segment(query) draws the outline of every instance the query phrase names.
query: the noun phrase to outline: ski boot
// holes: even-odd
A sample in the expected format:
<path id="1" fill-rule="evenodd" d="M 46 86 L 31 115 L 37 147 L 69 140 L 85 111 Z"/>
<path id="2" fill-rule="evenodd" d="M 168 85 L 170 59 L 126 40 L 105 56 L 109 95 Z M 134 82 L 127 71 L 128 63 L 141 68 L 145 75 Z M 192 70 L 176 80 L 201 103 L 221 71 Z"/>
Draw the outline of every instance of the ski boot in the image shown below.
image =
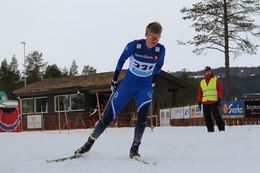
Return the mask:
<path id="1" fill-rule="evenodd" d="M 75 154 L 73 155 L 80 156 L 89 151 L 94 143 L 96 139 L 97 138 L 95 138 L 90 135 L 87 142 L 81 147 L 73 153 Z"/>
<path id="2" fill-rule="evenodd" d="M 142 143 L 138 142 L 133 142 L 131 148 L 130 149 L 130 153 L 129 157 L 132 158 L 140 158 L 140 154 L 138 153 L 139 145 Z"/>

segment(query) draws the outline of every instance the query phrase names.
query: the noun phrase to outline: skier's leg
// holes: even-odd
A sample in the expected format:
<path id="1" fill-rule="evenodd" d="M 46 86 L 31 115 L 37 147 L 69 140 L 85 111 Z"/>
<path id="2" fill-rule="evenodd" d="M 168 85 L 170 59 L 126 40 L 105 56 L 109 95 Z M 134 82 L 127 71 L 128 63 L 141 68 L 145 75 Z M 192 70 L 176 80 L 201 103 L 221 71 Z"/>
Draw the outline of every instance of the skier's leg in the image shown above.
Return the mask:
<path id="1" fill-rule="evenodd" d="M 103 133 L 105 129 L 117 116 L 124 106 L 129 100 L 131 97 L 131 95 L 129 95 L 129 92 L 125 92 L 125 88 L 124 85 L 120 85 L 117 91 L 115 92 L 110 101 L 108 104 L 107 108 L 103 114 L 103 118 L 97 123 L 97 125 L 91 135 L 89 136 L 87 141 L 82 147 L 75 151 L 75 154 L 82 154 L 89 151 L 97 138 Z"/>
<path id="2" fill-rule="evenodd" d="M 103 133 L 105 129 L 113 120 L 113 113 L 111 104 L 110 103 L 107 107 L 107 108 L 103 114 L 103 118 L 100 120 L 98 122 L 94 130 L 91 135 L 92 137 L 96 139 Z"/>
<path id="3" fill-rule="evenodd" d="M 141 144 L 141 140 L 146 126 L 147 114 L 148 108 L 149 110 L 150 103 L 151 102 L 147 103 L 141 107 L 138 113 L 138 118 L 137 123 L 135 127 L 134 136 L 133 142 L 130 151 L 130 158 L 134 157 L 135 156 L 139 156 L 140 158 L 140 154 L 138 153 L 139 145 Z"/>
<path id="4" fill-rule="evenodd" d="M 113 115 L 112 110 L 110 105 L 108 105 L 106 110 L 105 111 L 103 115 L 103 117 L 97 124 L 97 125 L 92 133 L 88 138 L 87 142 L 81 147 L 77 150 L 75 151 L 75 155 L 80 155 L 85 153 L 89 151 L 93 145 L 96 139 L 102 134 L 106 127 L 110 124 L 113 119 Z"/>
<path id="5" fill-rule="evenodd" d="M 144 89 L 144 90 L 138 94 L 137 99 L 137 103 L 138 107 L 137 110 L 138 114 L 138 118 L 137 123 L 135 127 L 134 136 L 133 142 L 130 151 L 130 158 L 134 157 L 135 156 L 139 156 L 140 158 L 140 154 L 138 153 L 139 145 L 141 144 L 141 140 L 146 126 L 147 117 L 147 113 L 152 100 L 152 93 L 150 89 Z"/>
<path id="6" fill-rule="evenodd" d="M 211 105 L 209 104 L 203 104 L 203 112 L 206 125 L 208 132 L 214 132 L 214 126 L 211 114 Z"/>
<path id="7" fill-rule="evenodd" d="M 138 118 L 137 123 L 135 127 L 134 140 L 136 142 L 141 142 L 142 136 L 144 132 L 146 126 L 147 114 L 151 102 L 149 102 L 147 103 L 141 107 L 139 111 L 138 112 Z"/>

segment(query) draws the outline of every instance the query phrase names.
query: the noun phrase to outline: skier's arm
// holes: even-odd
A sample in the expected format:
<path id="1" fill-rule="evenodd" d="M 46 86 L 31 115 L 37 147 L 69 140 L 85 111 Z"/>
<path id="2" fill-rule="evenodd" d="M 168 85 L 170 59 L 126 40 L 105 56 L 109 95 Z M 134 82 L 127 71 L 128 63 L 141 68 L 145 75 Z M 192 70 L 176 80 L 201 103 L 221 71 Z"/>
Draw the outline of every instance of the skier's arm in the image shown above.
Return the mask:
<path id="1" fill-rule="evenodd" d="M 165 49 L 162 45 L 162 50 L 161 54 L 159 58 L 159 60 L 156 65 L 155 68 L 154 74 L 156 75 L 159 74 L 164 63 L 165 51 Z"/>
<path id="2" fill-rule="evenodd" d="M 120 73 L 125 62 L 133 52 L 135 43 L 135 41 L 128 43 L 120 57 L 117 63 L 117 64 L 114 75 L 113 80 L 113 81 L 117 81 L 118 79 L 118 77 Z"/>
<path id="3" fill-rule="evenodd" d="M 154 88 L 156 79 L 158 74 L 160 73 L 162 67 L 164 62 L 165 53 L 165 49 L 166 48 L 162 47 L 163 49 L 162 50 L 162 54 L 161 52 L 160 58 L 155 67 L 154 73 L 152 81 L 152 88 Z"/>

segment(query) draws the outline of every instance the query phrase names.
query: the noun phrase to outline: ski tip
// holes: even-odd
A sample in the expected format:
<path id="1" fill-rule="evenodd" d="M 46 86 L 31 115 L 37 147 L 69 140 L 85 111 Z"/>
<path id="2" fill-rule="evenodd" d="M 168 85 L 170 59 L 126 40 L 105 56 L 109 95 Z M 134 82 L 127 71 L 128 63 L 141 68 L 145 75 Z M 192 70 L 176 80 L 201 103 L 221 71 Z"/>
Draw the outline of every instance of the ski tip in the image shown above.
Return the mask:
<path id="1" fill-rule="evenodd" d="M 141 158 L 140 156 L 132 156 L 134 157 L 130 157 L 130 159 L 135 160 L 142 163 L 146 165 L 155 165 L 158 163 L 156 162 L 150 162 Z"/>
<path id="2" fill-rule="evenodd" d="M 73 155 L 71 156 L 62 158 L 50 160 L 46 160 L 47 163 L 64 162 L 63 161 L 67 160 L 71 160 L 75 159 L 80 158 L 84 155 Z"/>

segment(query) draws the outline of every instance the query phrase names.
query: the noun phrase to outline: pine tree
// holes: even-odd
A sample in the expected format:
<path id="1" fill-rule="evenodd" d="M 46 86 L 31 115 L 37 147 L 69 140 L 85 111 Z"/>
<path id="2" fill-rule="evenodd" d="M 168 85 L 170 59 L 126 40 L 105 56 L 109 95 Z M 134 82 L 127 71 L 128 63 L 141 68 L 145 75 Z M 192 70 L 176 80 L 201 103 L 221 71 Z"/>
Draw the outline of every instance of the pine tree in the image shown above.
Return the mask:
<path id="1" fill-rule="evenodd" d="M 10 63 L 10 70 L 16 74 L 16 75 L 20 76 L 20 71 L 18 69 L 18 62 L 15 55 L 13 55 Z"/>
<path id="2" fill-rule="evenodd" d="M 256 54 L 257 49 L 258 45 L 251 41 L 250 42 L 249 36 L 256 37 L 260 36 L 259 26 L 255 24 L 252 15 L 256 15 L 260 14 L 260 0 L 243 0 L 245 1 L 237 0 L 203 0 L 205 1 L 193 4 L 191 8 L 182 7 L 181 11 L 185 16 L 182 18 L 185 20 L 192 20 L 193 22 L 192 26 L 198 34 L 194 36 L 192 41 L 184 42 L 178 42 L 181 44 L 188 44 L 197 46 L 193 52 L 198 55 L 199 55 L 206 50 L 215 50 L 219 51 L 223 53 L 225 57 L 225 95 L 227 100 L 230 100 L 230 72 L 229 55 L 231 54 L 235 57 L 243 53 L 252 54 Z"/>
<path id="3" fill-rule="evenodd" d="M 13 97 L 12 92 L 16 89 L 17 89 L 22 86 L 22 83 L 19 81 L 20 77 L 20 76 L 18 68 L 17 60 L 14 55 L 12 58 L 10 65 L 8 63 L 6 59 L 6 58 L 1 62 L 0 71 L 0 90 L 6 92 L 8 96 L 8 98 L 12 99 Z"/>
<path id="4" fill-rule="evenodd" d="M 76 62 L 73 58 L 72 64 L 70 68 L 69 75 L 72 76 L 76 76 L 78 73 L 77 68 L 78 70 L 78 65 L 77 67 Z"/>
<path id="5" fill-rule="evenodd" d="M 42 53 L 37 52 L 39 51 L 35 51 L 31 53 L 26 57 L 26 78 L 27 84 L 30 84 L 34 82 L 40 81 L 42 80 L 46 65 L 47 65 L 47 62 L 44 62 L 44 59 L 42 57 Z"/>
<path id="6" fill-rule="evenodd" d="M 96 73 L 96 69 L 95 68 L 90 66 L 91 65 L 87 65 L 83 67 L 82 74 L 84 75 L 95 74 Z"/>
<path id="7" fill-rule="evenodd" d="M 56 64 L 52 64 L 54 65 L 48 65 L 46 68 L 45 74 L 44 75 L 44 79 L 51 78 L 61 77 L 62 75 L 62 73 L 59 69 Z"/>
<path id="8" fill-rule="evenodd" d="M 8 77 L 9 66 L 8 65 L 7 60 L 5 57 L 1 63 L 0 70 L 0 75 L 1 83 L 3 84 L 4 83 L 3 80 L 6 80 Z"/>
<path id="9" fill-rule="evenodd" d="M 62 76 L 68 76 L 69 74 L 69 72 L 66 66 L 65 66 L 62 71 Z"/>

